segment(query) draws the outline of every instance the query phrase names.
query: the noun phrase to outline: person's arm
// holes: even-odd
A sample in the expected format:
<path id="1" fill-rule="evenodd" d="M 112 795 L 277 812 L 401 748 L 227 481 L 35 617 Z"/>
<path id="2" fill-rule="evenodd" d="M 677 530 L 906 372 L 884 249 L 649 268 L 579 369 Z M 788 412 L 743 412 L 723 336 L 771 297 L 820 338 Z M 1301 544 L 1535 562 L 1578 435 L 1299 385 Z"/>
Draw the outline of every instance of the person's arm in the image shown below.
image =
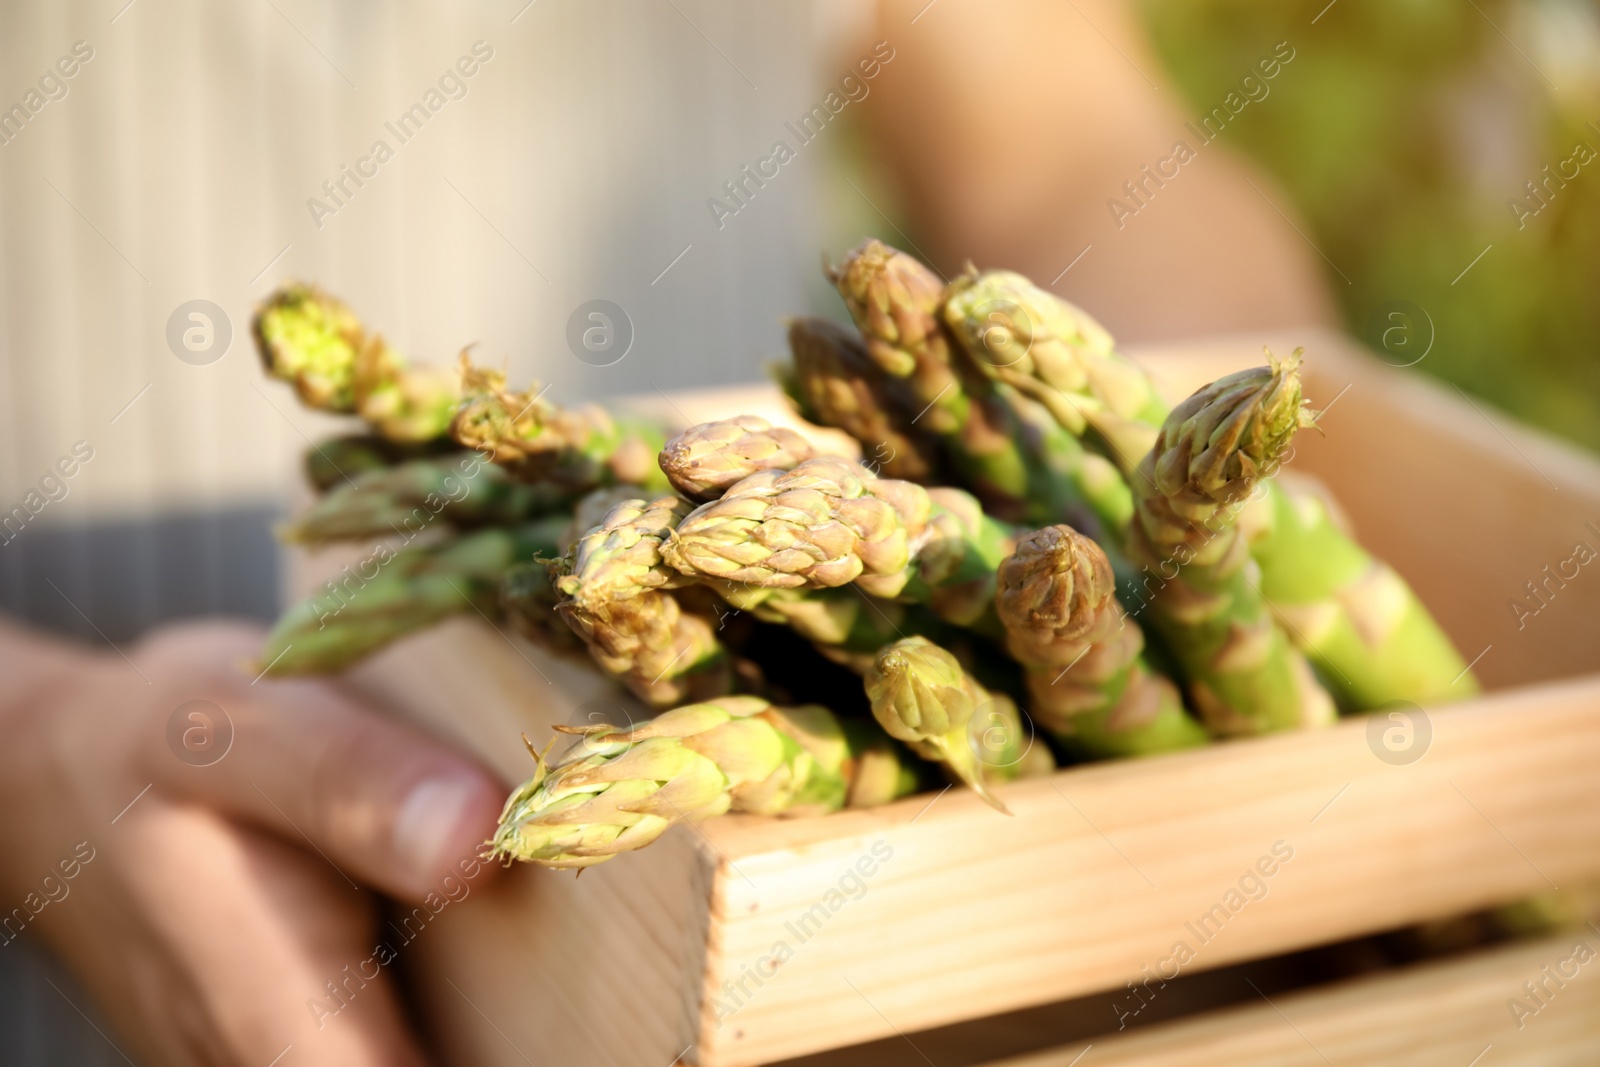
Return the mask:
<path id="1" fill-rule="evenodd" d="M 262 634 L 248 627 L 214 622 L 169 629 L 123 651 L 92 652 L 0 624 L 0 907 L 0 951 L 25 938 L 53 948 L 72 968 L 117 1030 L 110 1038 L 141 1062 L 171 1064 L 269 1063 L 291 1044 L 294 1064 L 363 1065 L 422 1063 L 402 1016 L 391 972 L 406 939 L 383 925 L 370 887 L 433 913 L 481 890 L 495 870 L 476 856 L 494 824 L 504 789 L 475 762 L 370 711 L 328 682 L 252 680 L 242 666 L 259 650 Z"/>
<path id="2" fill-rule="evenodd" d="M 922 248 L 946 276 L 970 259 L 980 267 L 1016 269 L 1089 310 L 1122 340 L 1150 340 L 1334 321 L 1318 254 L 1278 211 L 1294 212 L 1281 190 L 1227 147 L 1227 134 L 1206 145 L 1184 123 L 1192 117 L 1160 68 L 1126 0 L 935 0 L 880 0 L 876 34 L 896 50 L 864 102 L 871 141 L 901 195 Z M 1182 141 L 1196 154 L 1188 163 L 1168 162 L 1163 185 L 1147 179 Z M 1249 109 L 1272 107 L 1271 96 L 1246 108 L 1238 121 L 1250 121 Z M 1120 198 L 1136 214 L 1113 213 L 1111 200 Z M 1144 184 L 1137 201 L 1123 187 L 1129 181 Z"/>

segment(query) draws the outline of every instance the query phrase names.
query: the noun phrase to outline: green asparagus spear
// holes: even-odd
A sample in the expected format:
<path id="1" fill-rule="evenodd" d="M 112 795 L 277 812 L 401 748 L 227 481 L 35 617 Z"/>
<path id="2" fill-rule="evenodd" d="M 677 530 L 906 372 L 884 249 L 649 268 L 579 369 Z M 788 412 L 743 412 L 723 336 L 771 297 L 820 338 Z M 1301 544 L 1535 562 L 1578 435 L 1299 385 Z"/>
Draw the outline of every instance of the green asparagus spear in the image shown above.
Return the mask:
<path id="1" fill-rule="evenodd" d="M 728 487 L 751 474 L 764 469 L 787 470 L 812 457 L 813 450 L 809 442 L 794 430 L 774 426 L 760 416 L 746 415 L 729 419 L 691 426 L 668 441 L 659 455 L 659 466 L 675 490 L 691 501 L 702 502 L 718 498 Z"/>
<path id="2" fill-rule="evenodd" d="M 733 811 L 772 815 L 804 815 L 883 804 L 915 790 L 918 780 L 913 764 L 873 724 L 842 719 L 822 707 L 776 708 L 759 698 L 744 695 L 678 708 L 630 730 L 604 725 L 562 731 L 580 735 L 580 741 L 553 765 L 536 754 L 537 773 L 510 795 L 490 844 L 490 856 L 529 861 L 552 868 L 582 868 L 651 843 L 673 824 Z"/>
<path id="3" fill-rule="evenodd" d="M 806 461 L 790 472 L 762 471 L 735 484 L 720 499 L 701 506 L 682 521 L 663 546 L 663 559 L 684 574 L 769 587 L 792 588 L 831 588 L 853 583 L 869 595 L 925 604 L 947 622 L 998 633 L 991 606 L 995 568 L 1009 551 L 1010 530 L 986 516 L 969 495 L 952 489 L 928 490 L 909 482 L 878 478 L 859 464 L 825 457 Z"/>
<path id="4" fill-rule="evenodd" d="M 409 460 L 435 458 L 458 450 L 454 444 L 444 439 L 414 444 L 395 442 L 374 434 L 351 434 L 330 438 L 316 443 L 304 455 L 304 466 L 307 482 L 319 494 L 346 484 L 365 472 L 394 466 Z"/>
<path id="5" fill-rule="evenodd" d="M 934 436 L 916 425 L 921 408 L 903 380 L 889 376 L 874 364 L 856 332 L 824 319 L 801 318 L 792 321 L 787 332 L 793 361 L 782 381 L 803 418 L 842 430 L 862 444 L 864 462 L 884 476 L 927 483 L 938 480 L 943 465 Z"/>
<path id="6" fill-rule="evenodd" d="M 665 560 L 684 573 L 776 587 L 835 587 L 864 576 L 902 585 L 909 576 L 912 538 L 925 530 L 932 508 L 924 490 L 910 483 L 877 479 L 858 464 L 831 458 L 810 459 L 791 471 L 761 471 L 735 484 L 719 499 L 700 506 L 682 521 L 662 549 Z M 891 493 L 901 502 L 899 508 L 883 495 Z"/>
<path id="7" fill-rule="evenodd" d="M 282 533 L 286 541 L 311 544 L 419 533 L 437 522 L 460 528 L 488 525 L 508 525 L 568 507 L 572 496 L 548 484 L 526 485 L 512 481 L 502 468 L 486 463 L 473 453 L 462 452 L 431 459 L 417 459 L 363 473 L 326 493 Z"/>
<path id="8" fill-rule="evenodd" d="M 1269 366 L 1230 375 L 1201 389 L 1171 412 L 1133 483 L 1137 509 L 1130 539 L 1131 553 L 1161 582 L 1150 604 L 1152 617 L 1186 674 L 1193 703 L 1211 732 L 1226 736 L 1325 724 L 1333 718 L 1333 703 L 1271 615 L 1253 577 L 1246 541 L 1236 521 L 1237 511 L 1280 461 L 1297 429 L 1310 420 L 1301 396 L 1298 354 Z"/>
<path id="9" fill-rule="evenodd" d="M 916 607 L 871 597 L 855 588 L 804 589 L 764 587 L 719 580 L 707 580 L 707 587 L 715 591 L 732 608 L 750 613 L 756 620 L 787 626 L 809 641 L 828 659 L 863 674 L 880 648 L 906 633 L 935 629 L 937 621 L 921 615 Z"/>
<path id="10" fill-rule="evenodd" d="M 331 412 L 359 414 L 383 436 L 398 442 L 427 442 L 445 435 L 460 399 L 456 375 L 441 368 L 413 368 L 378 335 L 368 333 L 353 312 L 339 300 L 312 286 L 294 283 L 275 291 L 257 310 L 251 327 L 268 374 L 293 383 L 303 403 L 310 407 Z"/>
<path id="11" fill-rule="evenodd" d="M 1012 700 L 1003 694 L 991 692 L 991 699 L 976 710 L 969 724 L 969 742 L 978 759 L 984 781 L 990 785 L 1048 775 L 1057 767 L 1049 747 L 1035 737 L 1030 721 L 1023 717 Z"/>
<path id="12" fill-rule="evenodd" d="M 1115 354 L 1111 335 L 1086 313 L 1010 271 L 969 272 L 952 283 L 943 311 L 944 319 L 977 372 L 1010 386 L 1044 406 L 1065 429 L 1078 436 L 1085 436 L 1129 474 L 1150 448 L 1167 409 L 1144 372 Z"/>
<path id="13" fill-rule="evenodd" d="M 488 528 L 455 539 L 396 548 L 380 543 L 370 555 L 325 584 L 324 590 L 287 611 L 270 632 L 261 659 L 264 673 L 276 675 L 330 673 L 344 668 L 393 641 L 459 612 L 496 614 L 500 578 L 514 562 L 553 550 L 555 531 L 563 520 L 548 519 L 513 529 Z"/>
<path id="14" fill-rule="evenodd" d="M 827 271 L 862 335 L 868 355 L 883 372 L 908 384 L 918 403 L 928 406 L 921 419 L 930 432 L 946 438 L 957 435 L 972 417 L 972 400 L 952 361 L 948 340 L 935 314 L 942 298 L 943 283 L 930 269 L 912 257 L 873 239 L 848 252 L 843 262 Z M 983 453 L 960 457 L 963 465 L 1019 490 L 1025 485 L 1021 461 L 1016 455 L 991 457 Z"/>
<path id="15" fill-rule="evenodd" d="M 355 373 L 358 356 L 372 341 L 354 313 L 339 300 L 312 286 L 294 283 L 273 292 L 256 310 L 251 329 L 268 375 L 291 382 L 303 403 L 311 408 L 338 413 L 356 413 Z"/>
<path id="16" fill-rule="evenodd" d="M 424 442 L 446 437 L 461 400 L 460 380 L 452 370 L 434 366 L 409 366 L 393 349 L 381 344 L 381 338 L 362 353 L 357 363 L 356 386 L 358 397 L 358 414 L 385 436 L 398 441 Z"/>
<path id="17" fill-rule="evenodd" d="M 634 484 L 615 484 L 594 489 L 579 497 L 573 508 L 572 519 L 558 539 L 558 548 L 562 555 L 566 555 L 582 536 L 601 524 L 614 507 L 625 502 L 642 499 L 649 499 L 661 495 Z"/>
<path id="18" fill-rule="evenodd" d="M 1000 812 L 1010 812 L 990 791 L 972 739 L 971 721 L 975 712 L 995 699 L 964 671 L 953 655 L 921 636 L 896 641 L 880 651 L 864 680 L 875 720 L 892 737 L 903 742 L 921 757 L 942 764 L 958 779 Z"/>
<path id="19" fill-rule="evenodd" d="M 689 580 L 661 562 L 661 544 L 676 523 L 689 511 L 689 505 L 675 496 L 651 501 L 636 499 L 615 505 L 600 524 L 582 536 L 556 567 L 554 584 L 560 596 L 558 609 L 568 624 L 587 644 L 600 668 L 625 683 L 643 701 L 654 708 L 668 708 L 693 700 L 711 699 L 727 693 L 732 682 L 728 654 L 716 637 L 715 627 L 703 617 L 685 611 L 670 590 L 686 585 Z"/>
<path id="20" fill-rule="evenodd" d="M 1108 472 L 1082 472 L 1083 448 L 1067 434 L 1044 440 L 1037 425 L 1031 426 L 981 376 L 965 375 L 953 359 L 949 339 L 938 318 L 944 287 L 936 274 L 912 257 L 871 239 L 850 253 L 830 275 L 863 336 L 869 357 L 887 376 L 904 381 L 923 410 L 912 420 L 937 436 L 952 468 L 993 514 L 1009 520 L 1055 521 L 1087 500 L 1081 481 L 1102 482 Z"/>
<path id="21" fill-rule="evenodd" d="M 549 483 L 575 493 L 614 483 L 637 484 L 652 492 L 668 487 L 654 460 L 663 443 L 655 429 L 639 424 L 615 422 L 604 410 L 591 404 L 567 410 L 544 400 L 541 389 L 518 393 L 508 390 L 502 372 L 476 368 L 464 354 L 459 362 L 464 398 L 449 431 L 456 441 L 507 467 L 518 480 Z"/>
<path id="22" fill-rule="evenodd" d="M 1021 537 L 1014 554 L 1000 565 L 997 612 L 1007 632 L 1009 652 L 1026 668 L 1030 715 L 1070 752 L 1086 759 L 1150 754 L 1204 744 L 1208 736 L 1198 723 L 1186 714 L 1175 686 L 1149 668 L 1142 655 L 1144 635 L 1133 617 L 1127 617 L 1115 597 L 1115 578 L 1103 548 L 1069 527 L 1058 524 Z"/>
<path id="23" fill-rule="evenodd" d="M 1260 590 L 1292 638 L 1303 649 L 1340 705 L 1351 710 L 1375 710 L 1400 701 L 1426 705 L 1464 699 L 1478 693 L 1478 684 L 1459 652 L 1402 578 L 1346 534 L 1331 515 L 1326 501 L 1303 480 L 1279 476 L 1277 491 L 1267 495 L 1271 523 L 1252 540 L 1252 554 L 1261 569 Z"/>

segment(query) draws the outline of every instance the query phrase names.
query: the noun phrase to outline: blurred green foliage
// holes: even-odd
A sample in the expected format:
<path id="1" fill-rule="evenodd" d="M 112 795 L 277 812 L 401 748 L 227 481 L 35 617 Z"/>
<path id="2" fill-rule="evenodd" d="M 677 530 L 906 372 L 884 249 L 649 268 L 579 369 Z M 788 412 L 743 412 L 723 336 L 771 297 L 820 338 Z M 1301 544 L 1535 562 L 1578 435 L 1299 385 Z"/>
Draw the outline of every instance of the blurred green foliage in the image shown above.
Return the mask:
<path id="1" fill-rule="evenodd" d="M 1270 96 L 1245 108 L 1218 138 L 1271 172 L 1310 223 L 1309 236 L 1334 267 L 1325 271 L 1351 332 L 1378 348 L 1388 327 L 1402 323 L 1424 341 L 1428 323 L 1384 318 L 1384 305 L 1403 299 L 1424 308 L 1437 336 L 1418 367 L 1539 425 L 1600 449 L 1600 157 L 1578 167 L 1574 146 L 1600 152 L 1600 5 L 1582 0 L 1335 0 L 1138 0 L 1157 49 L 1194 114 L 1210 112 L 1279 41 L 1295 48 L 1295 58 L 1270 84 Z M 1540 187 L 1544 205 L 1530 195 L 1525 183 L 1545 181 L 1545 166 L 1578 175 Z M 1414 359 L 1397 343 L 1388 361 L 1398 364 Z M 1389 334 L 1392 342 L 1407 341 L 1402 328 Z"/>

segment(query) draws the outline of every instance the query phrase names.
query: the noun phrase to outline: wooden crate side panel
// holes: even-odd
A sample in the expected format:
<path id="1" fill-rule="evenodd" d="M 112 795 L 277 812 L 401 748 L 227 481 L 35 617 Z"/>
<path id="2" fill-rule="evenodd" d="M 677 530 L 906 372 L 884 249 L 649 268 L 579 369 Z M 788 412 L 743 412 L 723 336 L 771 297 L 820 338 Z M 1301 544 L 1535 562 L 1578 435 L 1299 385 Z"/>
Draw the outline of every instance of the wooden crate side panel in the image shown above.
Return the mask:
<path id="1" fill-rule="evenodd" d="M 670 1063 L 694 1038 L 699 1025 L 699 991 L 710 933 L 707 920 L 714 865 L 697 836 L 676 833 L 622 863 L 602 865 L 577 876 L 520 865 L 481 881 L 464 901 L 447 906 L 406 951 L 412 981 L 448 1061 L 511 1067 L 532 1061 L 626 1067 L 641 1062 Z M 348 672 L 349 682 L 399 716 L 477 756 L 510 786 L 534 770 L 519 735 L 524 732 L 541 747 L 556 724 L 582 721 L 590 710 L 643 716 L 583 662 L 559 659 L 474 619 L 457 619 L 398 643 Z M 625 1016 L 627 1025 L 598 1024 Z"/>
<path id="2" fill-rule="evenodd" d="M 1203 970 L 1501 901 L 1577 878 L 1600 876 L 1600 837 L 1591 814 L 1600 806 L 1600 680 L 1502 694 L 1432 715 L 1433 745 L 1417 764 L 1394 767 L 1369 749 L 1364 720 L 1316 734 L 1288 735 L 1153 760 L 1087 767 L 1008 787 L 1003 794 L 1015 817 L 1000 817 L 963 792 L 911 800 L 885 810 L 780 824 L 718 819 L 703 829 L 724 860 L 707 996 L 754 969 L 763 977 L 701 1041 L 701 1067 L 754 1064 L 1120 986 L 1142 970 Z M 840 880 L 880 840 L 892 851 L 857 891 Z M 845 899 L 807 930 L 797 920 L 842 888 Z M 1246 877 L 1265 857 L 1274 874 Z"/>
<path id="3" fill-rule="evenodd" d="M 1467 957 L 1353 981 L 1154 1027 L 1139 1033 L 1115 1034 L 1039 1054 L 1010 1059 L 989 1067 L 1070 1067 L 1082 1059 L 1099 1067 L 1325 1067 L 1329 1064 L 1380 1064 L 1384 1067 L 1490 1064 L 1500 1067 L 1586 1067 L 1600 1061 L 1600 976 L 1592 973 L 1597 963 L 1576 964 L 1573 949 L 1579 942 L 1600 953 L 1600 937 L 1591 929 Z M 1542 1006 L 1525 994 L 1523 982 L 1544 980 L 1543 968 L 1560 966 L 1578 975 L 1560 986 L 1547 982 L 1551 995 Z M 1515 1015 L 1507 1005 L 1513 998 L 1538 1011 L 1531 1015 Z M 1083 1055 L 1086 1043 L 1093 1046 L 1092 1061 Z"/>
<path id="4" fill-rule="evenodd" d="M 398 642 L 351 668 L 345 675 L 347 682 L 379 703 L 394 716 L 413 723 L 476 756 L 511 784 L 531 775 L 534 764 L 520 737 L 524 733 L 540 749 L 553 735 L 554 725 L 576 723 L 591 705 L 637 716 L 646 715 L 584 661 L 555 657 L 475 617 L 458 617 Z"/>
<path id="5" fill-rule="evenodd" d="M 669 1066 L 695 1039 L 699 1023 L 699 987 L 708 939 L 706 906 L 712 875 L 703 853 L 690 838 L 671 836 L 636 857 L 639 863 L 596 867 L 581 877 L 518 865 L 459 904 L 449 905 L 405 951 L 409 980 L 444 1062 L 491 1067 L 524 1067 L 529 1062 L 595 1067 L 632 1067 L 643 1062 Z"/>

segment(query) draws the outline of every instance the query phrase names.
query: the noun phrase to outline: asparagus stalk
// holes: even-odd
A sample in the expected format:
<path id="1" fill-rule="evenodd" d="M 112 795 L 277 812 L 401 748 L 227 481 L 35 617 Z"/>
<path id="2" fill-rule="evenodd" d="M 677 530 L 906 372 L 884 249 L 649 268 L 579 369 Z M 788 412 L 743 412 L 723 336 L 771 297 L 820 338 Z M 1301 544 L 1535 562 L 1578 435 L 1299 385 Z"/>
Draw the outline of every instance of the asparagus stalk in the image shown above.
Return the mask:
<path id="1" fill-rule="evenodd" d="M 804 462 L 791 471 L 761 471 L 731 486 L 721 498 L 698 507 L 679 524 L 663 548 L 664 559 L 684 573 L 772 587 L 837 587 L 863 576 L 902 586 L 909 575 L 912 540 L 925 530 L 932 510 L 925 491 L 911 483 L 877 479 L 858 464 L 830 457 Z"/>
<path id="2" fill-rule="evenodd" d="M 1002 632 L 993 611 L 997 567 L 1014 546 L 1015 530 L 988 517 L 974 498 L 961 490 L 936 486 L 926 491 L 933 508 L 928 531 L 916 550 L 917 571 L 900 595 L 912 602 L 926 604 L 939 619 L 998 639 Z"/>
<path id="3" fill-rule="evenodd" d="M 1264 502 L 1270 510 L 1270 524 L 1252 540 L 1252 554 L 1261 569 L 1260 590 L 1292 638 L 1303 649 L 1340 705 L 1351 710 L 1372 710 L 1399 701 L 1428 704 L 1464 699 L 1478 692 L 1478 683 L 1459 652 L 1404 580 L 1391 567 L 1371 555 L 1340 528 L 1325 499 L 1303 480 L 1279 477 L 1277 489 Z"/>
<path id="4" fill-rule="evenodd" d="M 459 382 L 453 372 L 434 366 L 407 367 L 391 348 L 370 348 L 364 358 L 357 363 L 358 414 L 385 436 L 398 441 L 424 442 L 440 439 L 447 435 L 461 398 Z"/>
<path id="5" fill-rule="evenodd" d="M 1251 534 L 1250 551 L 1261 569 L 1261 591 L 1292 640 L 1307 654 L 1343 707 L 1368 711 L 1397 700 L 1426 703 L 1469 697 L 1479 689 L 1464 660 L 1403 579 L 1361 547 L 1312 495 L 1288 493 L 1288 483 L 1266 482 L 1265 521 Z M 1041 402 L 1061 424 L 1117 463 L 1132 482 L 1138 463 L 1153 446 L 1168 409 L 1148 375 L 1114 351 L 1111 336 L 1087 314 L 1010 271 L 967 274 L 954 285 L 944 312 L 946 322 L 977 369 Z"/>
<path id="6" fill-rule="evenodd" d="M 413 368 L 377 334 L 369 334 L 354 313 L 342 302 L 312 286 L 294 283 L 275 291 L 258 307 L 251 328 L 268 374 L 292 383 L 306 406 L 331 412 L 359 414 L 384 437 L 397 442 L 427 442 L 445 436 L 461 395 L 454 375 L 439 368 Z"/>
<path id="7" fill-rule="evenodd" d="M 477 611 L 493 616 L 497 608 L 497 593 L 501 576 L 515 562 L 554 549 L 554 533 L 561 520 L 545 520 L 514 528 L 489 528 L 446 541 L 395 548 L 382 544 L 353 568 L 346 567 L 341 578 L 327 582 L 323 591 L 285 612 L 269 635 L 261 656 L 264 673 L 277 676 L 339 671 L 394 640 L 427 627 L 453 614 Z"/>
<path id="8" fill-rule="evenodd" d="M 1332 701 L 1267 610 L 1236 513 L 1280 461 L 1298 428 L 1310 421 L 1301 396 L 1298 354 L 1268 366 L 1229 375 L 1201 389 L 1171 412 L 1134 480 L 1136 513 L 1129 544 L 1134 557 L 1163 580 L 1151 601 L 1152 617 L 1187 675 L 1192 702 L 1213 734 L 1234 735 L 1325 724 L 1333 718 Z"/>
<path id="9" fill-rule="evenodd" d="M 1030 426 L 981 376 L 965 375 L 953 359 L 950 341 L 938 318 L 945 288 L 937 275 L 914 258 L 871 239 L 853 251 L 830 274 L 865 341 L 867 354 L 883 373 L 905 382 L 922 411 L 914 420 L 939 438 L 954 470 L 991 511 L 1004 518 L 1053 521 L 1087 500 L 1084 483 L 1100 483 L 1115 471 L 1084 472 L 1082 447 L 1067 434 L 1044 440 L 1037 425 Z"/>
<path id="10" fill-rule="evenodd" d="M 706 585 L 735 609 L 748 612 L 759 621 L 787 626 L 809 641 L 826 657 L 858 673 L 865 673 L 879 649 L 909 630 L 918 631 L 937 626 L 936 620 L 920 617 L 912 606 L 870 597 L 855 588 L 804 589 L 765 587 L 713 580 Z"/>
<path id="11" fill-rule="evenodd" d="M 367 471 L 332 489 L 282 532 L 286 541 L 312 544 L 395 535 L 414 535 L 437 521 L 459 528 L 487 525 L 509 525 L 566 507 L 571 496 L 550 485 L 525 485 L 512 481 L 502 469 L 489 464 L 470 452 L 407 462 Z"/>
<path id="12" fill-rule="evenodd" d="M 558 612 L 584 641 L 601 669 L 622 681 L 647 705 L 665 709 L 688 701 L 710 699 L 727 693 L 732 681 L 728 654 L 717 639 L 715 627 L 703 617 L 685 611 L 670 591 L 688 584 L 687 578 L 662 563 L 661 545 L 675 524 L 688 512 L 689 505 L 675 496 L 654 500 L 633 499 L 613 506 L 602 523 L 583 535 L 557 566 Z"/>
<path id="13" fill-rule="evenodd" d="M 822 707 L 776 708 L 760 698 L 744 696 L 680 707 L 632 729 L 600 725 L 577 729 L 557 727 L 582 739 L 554 765 L 536 754 L 537 773 L 510 795 L 489 848 L 492 857 L 524 860 L 555 868 L 579 868 L 601 863 L 618 854 L 648 845 L 675 823 L 735 811 L 771 815 L 807 815 L 884 804 L 917 788 L 917 771 L 880 730 L 868 723 L 841 719 Z"/>
<path id="14" fill-rule="evenodd" d="M 273 292 L 256 310 L 252 323 L 252 332 L 268 375 L 292 383 L 302 402 L 311 408 L 338 413 L 355 413 L 358 400 L 355 389 L 355 366 L 360 353 L 373 342 L 357 316 L 344 303 L 312 286 L 294 282 Z"/>
<path id="15" fill-rule="evenodd" d="M 1061 426 L 1076 436 L 1087 438 L 1130 475 L 1151 446 L 1168 409 L 1146 374 L 1115 353 L 1111 335 L 1086 313 L 1011 271 L 969 272 L 952 283 L 943 311 L 944 320 L 977 371 L 987 377 L 1006 384 L 1043 405 Z"/>
<path id="16" fill-rule="evenodd" d="M 941 618 L 954 624 L 996 631 L 991 602 L 995 568 L 1009 550 L 1010 530 L 987 516 L 970 496 L 955 489 L 928 490 L 909 482 L 878 478 L 859 464 L 826 457 L 808 461 L 787 472 L 762 471 L 735 484 L 719 499 L 693 510 L 671 534 L 661 552 L 667 563 L 687 575 L 776 588 L 831 588 L 853 583 L 870 595 L 927 605 Z"/>
<path id="17" fill-rule="evenodd" d="M 1185 712 L 1177 690 L 1169 680 L 1151 671 L 1142 655 L 1144 635 L 1137 623 L 1122 610 L 1115 597 L 1116 581 L 1107 555 L 1099 545 L 1066 525 L 1057 525 L 1022 536 L 1015 552 L 1000 566 L 997 613 L 1006 630 L 1008 651 L 1026 670 L 1030 715 L 1074 755 L 1089 759 L 1152 754 L 1206 744 L 1206 731 Z"/>
<path id="18" fill-rule="evenodd" d="M 437 457 L 455 450 L 454 443 L 444 439 L 414 444 L 392 441 L 374 434 L 349 434 L 326 439 L 312 446 L 304 455 L 304 470 L 307 481 L 316 492 L 322 493 L 348 483 L 365 472 L 387 468 L 411 460 Z"/>
<path id="19" fill-rule="evenodd" d="M 751 415 L 692 426 L 668 441 L 658 456 L 660 468 L 675 490 L 688 499 L 697 503 L 716 499 L 730 486 L 751 474 L 768 469 L 787 470 L 812 457 L 813 450 L 809 442 L 794 430 L 772 426 L 766 419 Z"/>
<path id="20" fill-rule="evenodd" d="M 930 269 L 912 257 L 876 240 L 868 240 L 847 254 L 842 264 L 828 269 L 829 280 L 835 285 L 862 335 L 869 358 L 885 373 L 908 384 L 917 402 L 927 406 L 922 417 L 929 431 L 954 442 L 973 416 L 973 401 L 951 358 L 948 338 L 940 327 L 936 312 L 942 299 L 943 283 Z M 1026 482 L 1019 456 L 981 451 L 956 457 L 964 467 L 995 482 L 1021 491 Z"/>
<path id="21" fill-rule="evenodd" d="M 456 441 L 507 467 L 517 479 L 530 482 L 546 481 L 575 493 L 614 483 L 638 484 L 653 492 L 667 486 L 654 458 L 662 443 L 655 431 L 642 425 L 616 423 L 604 410 L 593 404 L 566 410 L 543 399 L 541 389 L 518 393 L 507 389 L 504 373 L 474 367 L 464 353 L 460 365 L 464 397 L 449 431 Z"/>
<path id="22" fill-rule="evenodd" d="M 558 549 L 563 556 L 588 532 L 601 524 L 614 507 L 623 503 L 640 499 L 649 499 L 660 494 L 650 492 L 638 485 L 618 484 L 593 489 L 579 498 L 573 508 L 571 520 L 558 539 Z"/>
<path id="23" fill-rule="evenodd" d="M 701 576 L 723 601 L 763 622 L 787 626 L 813 643 L 824 656 L 859 673 L 866 670 L 877 650 L 903 633 L 901 627 L 911 625 L 907 606 L 874 598 L 856 589 L 830 588 L 807 589 L 761 586 Z M 660 466 L 677 487 L 708 500 L 718 498 L 729 488 L 755 472 L 790 470 L 811 457 L 811 446 L 797 434 L 781 428 L 776 429 L 759 417 L 745 417 L 693 427 L 669 443 L 662 453 Z M 936 620 L 917 618 L 915 626 L 938 626 Z"/>
<path id="24" fill-rule="evenodd" d="M 1048 478 L 1071 486 L 1071 499 L 1046 497 L 1047 505 L 1029 508 L 1027 514 L 1031 522 L 1044 523 L 1066 519 L 1095 534 L 1118 552 L 1133 511 L 1132 495 L 1125 477 L 1108 458 L 1086 449 L 1082 441 L 1059 425 L 1044 406 L 1003 384 L 997 384 L 994 391 L 1013 414 L 1020 443 L 1048 473 Z"/>
<path id="25" fill-rule="evenodd" d="M 956 779 L 971 788 L 991 806 L 1008 815 L 1008 809 L 990 792 L 979 757 L 982 750 L 973 744 L 972 720 L 979 709 L 997 700 L 1009 702 L 1009 698 L 993 697 L 966 673 L 953 655 L 922 636 L 915 636 L 892 643 L 881 650 L 863 679 L 875 719 L 888 735 L 907 744 L 920 757 L 943 764 Z"/>
<path id="26" fill-rule="evenodd" d="M 921 408 L 903 380 L 888 376 L 873 363 L 857 333 L 825 319 L 802 318 L 792 321 L 787 332 L 793 364 L 781 381 L 801 414 L 808 421 L 841 429 L 862 444 L 864 461 L 886 477 L 923 482 L 937 481 L 942 464 L 934 437 L 916 424 Z"/>

